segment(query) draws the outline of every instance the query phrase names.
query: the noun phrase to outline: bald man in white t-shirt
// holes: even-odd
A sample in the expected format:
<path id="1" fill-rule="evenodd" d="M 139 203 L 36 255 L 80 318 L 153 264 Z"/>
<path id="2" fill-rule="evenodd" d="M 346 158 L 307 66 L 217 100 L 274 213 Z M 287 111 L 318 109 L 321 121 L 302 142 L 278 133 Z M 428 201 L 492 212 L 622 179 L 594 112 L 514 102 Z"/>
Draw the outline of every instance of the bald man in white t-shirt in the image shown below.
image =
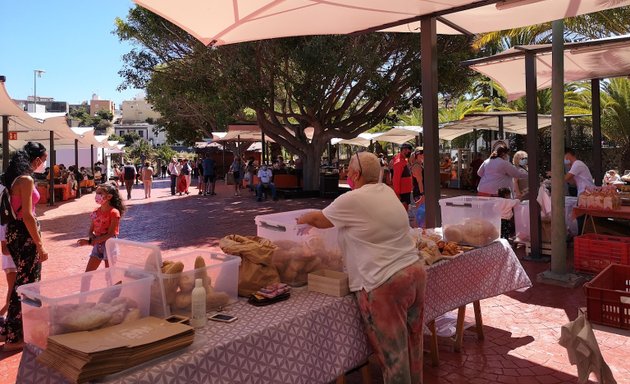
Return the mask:
<path id="1" fill-rule="evenodd" d="M 409 233 L 410 228 L 407 214 L 398 197 L 390 187 L 380 182 L 381 165 L 377 157 L 369 152 L 362 152 L 352 156 L 348 169 L 348 180 L 352 190 L 340 196 L 324 209 L 307 213 L 297 220 L 297 224 L 308 224 L 318 228 L 338 228 L 338 238 L 349 280 L 350 291 L 355 293 L 368 338 L 383 373 L 384 384 L 422 382 L 422 372 L 424 301 L 426 282 L 426 272 L 418 256 L 415 244 Z"/>

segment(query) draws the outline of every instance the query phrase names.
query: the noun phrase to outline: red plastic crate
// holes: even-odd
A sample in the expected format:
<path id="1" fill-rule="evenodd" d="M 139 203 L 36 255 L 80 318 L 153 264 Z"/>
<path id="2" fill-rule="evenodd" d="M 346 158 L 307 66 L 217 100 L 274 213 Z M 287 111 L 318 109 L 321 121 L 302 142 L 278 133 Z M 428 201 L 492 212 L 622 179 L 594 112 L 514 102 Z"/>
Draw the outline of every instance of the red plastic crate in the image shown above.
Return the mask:
<path id="1" fill-rule="evenodd" d="M 625 329 L 630 329 L 630 266 L 612 264 L 607 267 L 592 280 L 584 285 L 585 292 L 587 299 L 587 317 L 592 323 L 605 325 Z"/>
<path id="2" fill-rule="evenodd" d="M 592 233 L 587 234 L 575 237 L 574 242 L 574 268 L 576 272 L 598 273 L 611 264 L 615 264 L 630 265 L 630 237 L 626 237 L 603 235 Z"/>

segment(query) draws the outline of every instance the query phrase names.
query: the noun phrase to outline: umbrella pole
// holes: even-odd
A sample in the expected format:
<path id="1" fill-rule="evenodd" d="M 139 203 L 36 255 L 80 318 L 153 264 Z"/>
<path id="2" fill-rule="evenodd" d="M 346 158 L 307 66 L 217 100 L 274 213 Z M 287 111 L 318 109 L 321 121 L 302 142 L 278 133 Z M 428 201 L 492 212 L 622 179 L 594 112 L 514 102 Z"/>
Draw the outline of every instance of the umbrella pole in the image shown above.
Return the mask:
<path id="1" fill-rule="evenodd" d="M 2 145 L 3 147 L 2 152 L 3 160 L 2 162 L 3 166 L 2 171 L 5 173 L 8 167 L 10 150 L 9 145 L 9 131 L 8 133 L 9 125 L 9 117 L 5 115 L 2 118 L 2 125 L 3 129 L 2 134 Z"/>
<path id="2" fill-rule="evenodd" d="M 55 188 L 54 190 L 55 180 L 54 167 L 56 163 L 56 158 L 54 146 L 54 131 L 49 131 L 50 137 L 50 150 L 49 157 L 51 160 L 49 171 L 50 180 L 49 183 L 49 205 L 54 207 L 55 201 Z"/>
<path id="3" fill-rule="evenodd" d="M 527 51 L 525 55 L 526 89 L 527 135 L 528 169 L 528 181 L 530 193 L 529 198 L 530 232 L 531 251 L 530 255 L 525 257 L 528 260 L 538 261 L 549 260 L 542 257 L 542 249 L 540 207 L 536 199 L 537 193 L 539 188 L 538 169 L 538 123 L 537 100 L 536 56 L 534 52 Z"/>

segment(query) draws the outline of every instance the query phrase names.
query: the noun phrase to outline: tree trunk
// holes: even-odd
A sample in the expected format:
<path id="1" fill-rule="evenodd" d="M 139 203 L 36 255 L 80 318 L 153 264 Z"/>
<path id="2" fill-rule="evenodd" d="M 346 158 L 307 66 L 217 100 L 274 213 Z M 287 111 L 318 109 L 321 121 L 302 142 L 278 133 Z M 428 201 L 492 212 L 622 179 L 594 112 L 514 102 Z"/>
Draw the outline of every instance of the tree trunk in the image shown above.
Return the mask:
<path id="1" fill-rule="evenodd" d="M 320 166 L 321 156 L 326 146 L 326 143 L 313 143 L 305 148 L 304 147 L 303 170 L 303 191 L 312 191 L 319 190 Z"/>

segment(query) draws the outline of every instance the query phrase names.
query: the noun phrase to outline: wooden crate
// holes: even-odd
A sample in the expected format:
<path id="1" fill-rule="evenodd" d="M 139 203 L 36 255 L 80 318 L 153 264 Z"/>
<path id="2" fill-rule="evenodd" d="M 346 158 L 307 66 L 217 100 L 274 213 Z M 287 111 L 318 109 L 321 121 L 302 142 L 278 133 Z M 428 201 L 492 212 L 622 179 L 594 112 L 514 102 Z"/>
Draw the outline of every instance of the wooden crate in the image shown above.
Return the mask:
<path id="1" fill-rule="evenodd" d="M 319 270 L 308 274 L 308 290 L 322 293 L 334 296 L 340 297 L 348 295 L 350 293 L 347 274 L 340 272 L 329 270 Z"/>

